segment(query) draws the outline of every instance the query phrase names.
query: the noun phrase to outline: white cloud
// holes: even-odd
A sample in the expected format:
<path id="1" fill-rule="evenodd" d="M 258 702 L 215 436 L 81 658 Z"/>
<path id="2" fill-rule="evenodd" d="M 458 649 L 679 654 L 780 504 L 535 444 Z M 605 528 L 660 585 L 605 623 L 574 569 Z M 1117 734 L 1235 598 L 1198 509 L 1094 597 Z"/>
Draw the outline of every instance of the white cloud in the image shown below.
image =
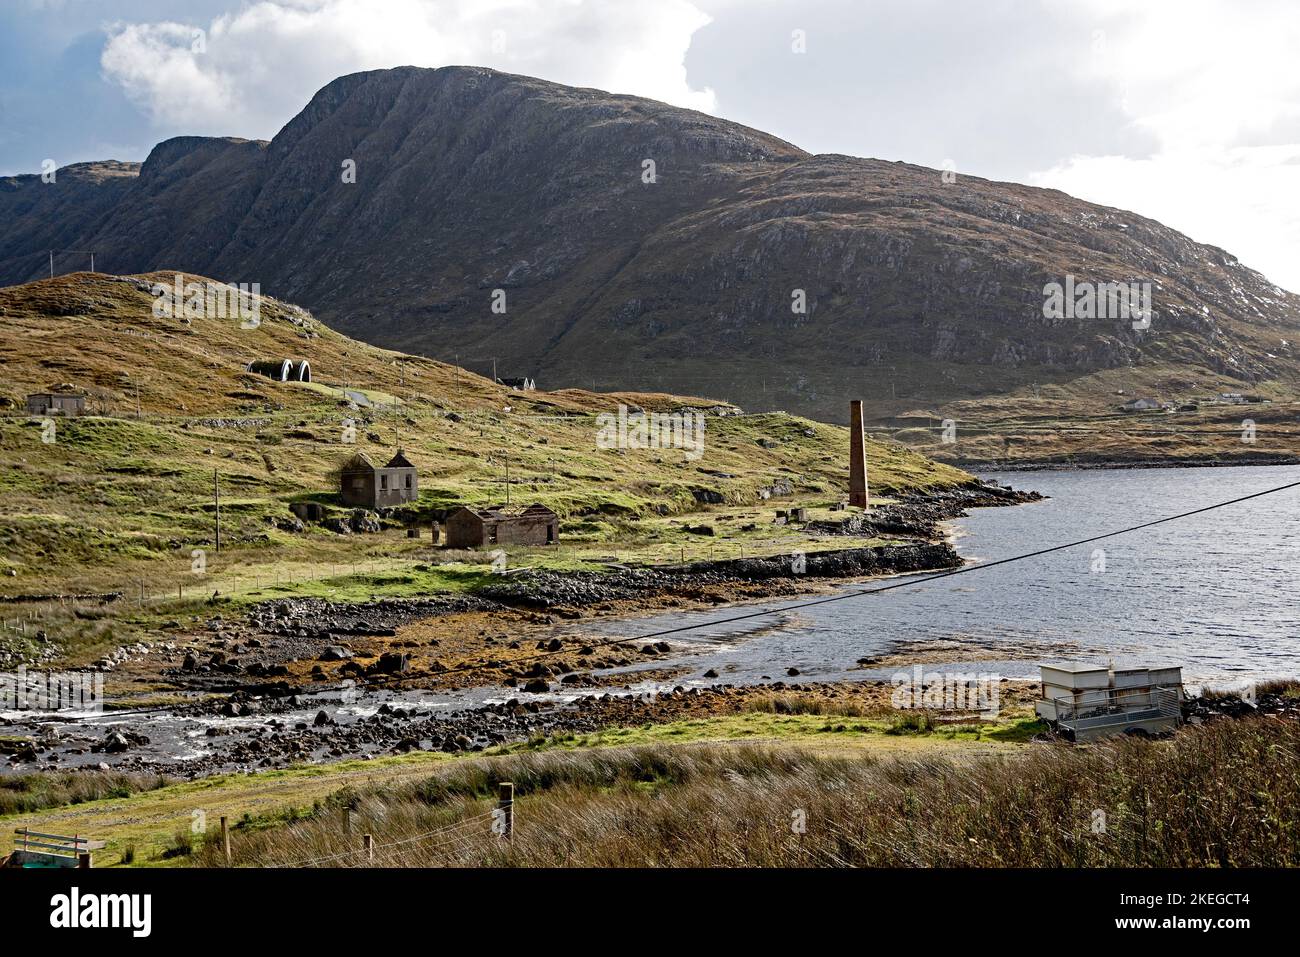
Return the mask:
<path id="1" fill-rule="evenodd" d="M 761 4 L 731 0 L 301 0 L 227 0 L 229 12 L 191 25 L 152 21 L 114 24 L 102 55 L 102 72 L 141 104 L 161 134 L 193 133 L 271 137 L 322 85 L 347 72 L 404 65 L 478 64 L 566 83 L 640 95 L 725 115 L 808 147 L 932 164 L 952 156 L 962 172 L 1060 188 L 1088 200 L 1133 210 L 1227 250 L 1287 288 L 1300 290 L 1300 77 L 1293 65 L 1300 42 L 1300 8 L 1291 0 L 1066 0 L 971 5 L 939 0 L 798 0 Z M 791 26 L 807 27 L 810 52 L 795 57 L 788 46 Z M 189 52 L 194 26 L 207 29 L 207 53 Z"/>
<path id="2" fill-rule="evenodd" d="M 456 64 L 481 65 L 571 84 L 645 96 L 708 112 L 716 107 L 712 90 L 689 87 L 683 62 L 692 34 L 710 20 L 687 0 L 657 0 L 653 3 L 624 3 L 611 0 L 287 0 L 264 0 L 193 26 L 169 22 L 112 24 L 101 60 L 102 71 L 147 111 L 158 127 L 175 132 L 270 137 L 322 86 L 342 74 L 405 65 L 433 67 Z M 192 51 L 194 29 L 206 30 L 204 52 Z"/>
<path id="3" fill-rule="evenodd" d="M 1087 151 L 1088 131 L 1081 131 L 1077 153 L 1029 176 L 1031 184 L 1058 188 L 1088 200 L 1135 211 L 1225 250 L 1286 288 L 1300 291 L 1300 72 L 1294 68 L 1294 51 L 1300 47 L 1300 19 L 1293 5 L 1256 0 L 1239 3 L 1199 2 L 1123 6 L 1113 0 L 1093 0 L 1100 30 L 1090 68 L 1114 81 L 1124 113 L 1159 144 L 1148 156 L 1137 157 Z"/>
<path id="4" fill-rule="evenodd" d="M 1300 291 L 1300 211 L 1294 200 L 1300 193 L 1300 144 L 1277 146 L 1222 148 L 1218 146 L 1169 150 L 1143 160 L 1117 156 L 1075 157 L 1051 169 L 1031 176 L 1031 184 L 1057 188 L 1083 199 L 1138 212 L 1184 233 L 1195 240 L 1221 247 L 1284 288 Z"/>
<path id="5" fill-rule="evenodd" d="M 155 117 L 173 123 L 227 116 L 238 106 L 228 75 L 202 69 L 208 54 L 194 52 L 191 48 L 198 38 L 195 28 L 176 23 L 167 23 L 122 26 L 106 46 L 101 59 L 101 66 L 136 99 L 148 107 Z"/>

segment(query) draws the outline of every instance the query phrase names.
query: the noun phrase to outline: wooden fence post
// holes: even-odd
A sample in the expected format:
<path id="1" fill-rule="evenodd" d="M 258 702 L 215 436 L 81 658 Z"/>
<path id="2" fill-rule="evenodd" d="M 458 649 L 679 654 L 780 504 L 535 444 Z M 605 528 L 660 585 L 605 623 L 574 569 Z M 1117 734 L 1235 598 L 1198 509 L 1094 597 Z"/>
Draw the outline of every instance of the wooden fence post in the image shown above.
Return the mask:
<path id="1" fill-rule="evenodd" d="M 367 833 L 363 835 L 363 846 L 366 853 L 367 861 L 372 863 L 374 859 L 374 852 L 373 839 L 371 834 Z"/>
<path id="2" fill-rule="evenodd" d="M 500 812 L 501 826 L 501 837 L 508 842 L 513 839 L 514 795 L 514 786 L 512 782 L 499 782 L 499 801 L 498 808 Z"/>
<path id="3" fill-rule="evenodd" d="M 220 817 L 220 827 L 223 850 L 225 861 L 227 866 L 231 866 L 232 861 L 232 857 L 228 824 L 228 818 L 224 815 Z"/>
<path id="4" fill-rule="evenodd" d="M 350 835 L 352 831 L 351 820 L 351 808 L 345 805 L 342 810 L 343 820 L 343 828 L 345 835 Z"/>

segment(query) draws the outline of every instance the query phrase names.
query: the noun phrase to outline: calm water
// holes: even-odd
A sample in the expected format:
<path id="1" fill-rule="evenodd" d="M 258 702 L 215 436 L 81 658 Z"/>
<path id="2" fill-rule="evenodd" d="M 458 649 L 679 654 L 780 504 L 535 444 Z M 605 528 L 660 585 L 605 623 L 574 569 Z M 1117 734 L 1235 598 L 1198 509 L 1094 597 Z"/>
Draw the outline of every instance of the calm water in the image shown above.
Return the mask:
<path id="1" fill-rule="evenodd" d="M 602 636 L 635 636 L 699 621 L 707 627 L 670 638 L 692 673 L 668 685 L 828 680 L 892 676 L 898 668 L 860 668 L 856 659 L 906 650 L 918 661 L 943 661 L 935 670 L 990 672 L 1008 676 L 1037 676 L 1037 662 L 1063 658 L 1182 664 L 1187 681 L 1229 686 L 1262 677 L 1300 676 L 1300 629 L 1295 608 L 1300 581 L 1300 489 L 1107 541 L 1104 571 L 1095 571 L 1094 544 L 1023 562 L 973 571 L 956 577 L 801 610 L 788 610 L 796 602 L 766 603 L 755 607 L 785 609 L 777 616 L 730 625 L 708 624 L 755 608 L 745 606 L 693 614 L 674 614 L 564 628 Z M 1300 467 L 1024 473 L 990 477 L 1051 496 L 1049 501 L 1017 507 L 978 510 L 956 526 L 958 549 L 976 565 L 1120 528 L 1300 479 Z M 76 733 L 96 741 L 107 726 L 134 726 L 151 737 L 153 743 L 132 753 L 159 759 L 189 759 L 258 730 L 266 719 L 195 718 L 164 714 L 129 716 L 108 714 L 90 716 Z M 347 706 L 315 699 L 299 713 L 279 716 L 285 721 L 308 720 L 324 705 L 345 723 L 371 714 L 383 702 L 447 711 L 516 695 L 500 688 L 478 688 L 450 694 L 424 691 L 366 694 Z M 49 716 L 26 713 L 10 733 L 35 732 Z M 635 692 L 655 689 L 632 668 L 625 678 Z M 96 763 L 104 756 L 89 752 L 64 757 L 65 764 Z M 204 732 L 215 723 L 228 733 L 214 742 Z M 584 691 L 566 691 L 549 697 L 563 701 Z M 786 677 L 791 666 L 801 670 L 798 678 Z M 721 679 L 702 677 L 712 667 Z"/>
<path id="2" fill-rule="evenodd" d="M 865 671 L 854 665 L 858 658 L 911 649 L 924 661 L 927 648 L 951 663 L 1010 676 L 1037 675 L 1037 662 L 1063 658 L 1181 664 L 1187 680 L 1228 685 L 1255 678 L 1300 675 L 1300 491 L 1296 489 L 1095 544 L 878 595 L 858 597 L 753 622 L 708 627 L 668 639 L 692 646 L 692 664 L 738 683 L 785 676 L 787 667 L 799 668 L 801 681 L 891 675 L 896 669 Z M 1049 501 L 1016 507 L 978 510 L 956 525 L 958 551 L 977 564 L 1060 544 L 1300 480 L 1300 466 L 1019 473 L 986 476 L 1050 496 Z M 715 621 L 737 613 L 734 609 L 687 615 L 664 615 L 592 629 L 604 635 L 638 635 L 687 623 Z M 1095 548 L 1105 549 L 1102 571 Z M 789 601 L 761 607 L 789 608 Z"/>

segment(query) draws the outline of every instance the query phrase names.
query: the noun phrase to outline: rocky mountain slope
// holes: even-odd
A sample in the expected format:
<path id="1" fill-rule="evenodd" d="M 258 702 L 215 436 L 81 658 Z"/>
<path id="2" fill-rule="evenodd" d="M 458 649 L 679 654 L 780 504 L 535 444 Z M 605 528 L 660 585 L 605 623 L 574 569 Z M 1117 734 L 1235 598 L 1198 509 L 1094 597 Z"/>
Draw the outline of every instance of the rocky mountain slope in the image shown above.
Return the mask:
<path id="1" fill-rule="evenodd" d="M 837 155 L 813 155 L 757 130 L 655 102 L 468 67 L 403 68 L 344 76 L 327 86 L 270 142 L 186 137 L 159 143 L 143 165 L 91 164 L 61 170 L 54 185 L 29 176 L 0 181 L 0 282 L 30 281 L 48 269 L 45 247 L 95 250 L 97 268 L 119 274 L 178 267 L 236 282 L 259 282 L 265 293 L 306 305 L 330 326 L 366 341 L 459 363 L 481 372 L 535 376 L 542 387 L 634 388 L 721 396 L 751 409 L 779 408 L 842 421 L 848 397 L 862 395 L 875 416 L 1072 382 L 1087 397 L 1158 386 L 1149 370 L 1176 381 L 1177 396 L 1273 386 L 1290 395 L 1300 378 L 1300 301 L 1224 253 L 1135 214 L 1082 202 L 1062 193 L 962 176 L 948 183 L 936 169 Z M 1134 331 L 1130 319 L 1044 319 L 1043 286 L 1069 274 L 1084 282 L 1152 282 L 1152 328 Z M 802 294 L 807 312 L 791 310 Z"/>

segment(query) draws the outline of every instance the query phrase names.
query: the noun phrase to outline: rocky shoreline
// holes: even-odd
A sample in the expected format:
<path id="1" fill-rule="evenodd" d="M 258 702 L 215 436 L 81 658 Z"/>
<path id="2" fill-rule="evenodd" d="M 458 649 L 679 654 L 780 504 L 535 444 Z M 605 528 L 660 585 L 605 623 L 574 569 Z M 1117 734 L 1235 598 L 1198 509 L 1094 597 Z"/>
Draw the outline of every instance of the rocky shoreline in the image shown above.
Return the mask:
<path id="1" fill-rule="evenodd" d="M 1021 491 L 989 481 L 977 480 L 955 488 L 922 495 L 899 496 L 895 504 L 873 507 L 869 512 L 859 513 L 840 521 L 820 521 L 809 523 L 809 530 L 828 534 L 902 536 L 935 539 L 943 536 L 942 523 L 965 517 L 971 508 L 1003 507 L 1041 501 L 1045 497 L 1035 491 Z"/>
<path id="2" fill-rule="evenodd" d="M 242 772 L 418 752 L 469 753 L 549 736 L 592 733 L 611 728 L 740 714 L 747 711 L 788 709 L 793 713 L 890 717 L 899 714 L 890 703 L 891 684 L 882 681 L 793 684 L 776 680 L 770 684 L 743 686 L 723 684 L 688 689 L 680 685 L 656 694 L 586 694 L 566 702 L 513 699 L 449 712 L 387 700 L 367 715 L 345 715 L 327 705 L 295 697 L 247 702 L 257 723 L 232 726 L 208 723 L 205 737 L 210 753 L 187 760 L 159 760 L 133 752 L 150 741 L 138 728 L 112 727 L 103 733 L 71 725 L 47 724 L 42 734 L 9 756 L 16 766 L 53 767 L 49 756 L 91 753 L 114 757 L 113 770 L 158 773 L 191 780 L 219 773 Z M 1190 724 L 1262 714 L 1300 721 L 1300 701 L 1280 689 L 1261 692 L 1256 700 L 1214 694 L 1188 699 L 1183 713 Z M 1003 707 L 1029 708 L 1037 694 L 1037 682 L 1002 682 Z M 83 768 L 101 771 L 109 766 L 106 760 Z"/>
<path id="3" fill-rule="evenodd" d="M 901 574 L 952 568 L 962 564 L 962 559 L 948 542 L 927 542 L 739 559 L 698 562 L 671 568 L 633 568 L 607 573 L 584 572 L 563 574 L 541 571 L 526 571 L 478 589 L 477 594 L 505 605 L 546 609 L 627 600 L 655 593 L 740 582 L 749 583 L 777 580 L 832 579 Z"/>
<path id="4" fill-rule="evenodd" d="M 1051 471 L 1092 471 L 1109 470 L 1271 466 L 1300 465 L 1300 455 L 1279 453 L 1272 455 L 1255 455 L 1224 458 L 1187 458 L 1174 456 L 1157 459 L 1124 460 L 1120 459 L 1055 461 L 1050 460 L 1005 462 L 994 460 L 953 460 L 949 464 L 967 471 L 1005 473 Z"/>
<path id="5" fill-rule="evenodd" d="M 177 650 L 158 671 L 186 691 L 231 696 L 224 706 L 233 718 L 248 698 L 286 698 L 305 690 L 341 686 L 360 688 L 407 686 L 449 689 L 472 686 L 519 687 L 534 694 L 549 691 L 553 680 L 569 686 L 595 686 L 608 682 L 593 673 L 662 660 L 675 649 L 665 643 L 641 647 L 621 642 L 575 642 L 553 636 L 540 642 L 560 621 L 604 614 L 619 615 L 671 606 L 712 606 L 736 600 L 807 593 L 837 580 L 958 568 L 963 561 L 949 542 L 866 547 L 811 553 L 799 559 L 782 556 L 702 562 L 674 568 L 631 568 L 605 573 L 520 572 L 468 595 L 386 599 L 347 605 L 324 599 L 285 599 L 259 604 L 244 617 L 228 620 L 217 614 L 204 623 L 205 635 L 176 661 Z M 179 707 L 178 712 L 216 708 L 211 702 Z"/>
<path id="6" fill-rule="evenodd" d="M 479 587 L 473 594 L 381 599 L 347 604 L 318 598 L 288 598 L 261 603 L 237 618 L 213 614 L 185 642 L 160 644 L 133 674 L 163 678 L 192 701 L 156 709 L 160 724 L 146 714 L 107 720 L 109 729 L 58 720 L 24 722 L 11 730 L 33 735 L 33 746 L 10 760 L 58 766 L 60 753 L 76 757 L 68 766 L 83 764 L 91 754 L 111 755 L 115 768 L 157 768 L 160 749 L 146 747 L 164 725 L 185 725 L 208 741 L 197 750 L 211 752 L 168 769 L 187 776 L 408 750 L 469 750 L 543 734 L 589 731 L 615 723 L 637 698 L 600 692 L 635 677 L 668 685 L 688 668 L 672 656 L 678 649 L 665 642 L 647 644 L 569 636 L 558 627 L 564 619 L 615 617 L 672 607 L 705 607 L 758 598 L 816 593 L 837 581 L 950 569 L 964 563 L 940 527 L 970 508 L 1021 504 L 1041 496 L 977 481 L 929 495 L 915 495 L 838 522 L 808 523 L 810 531 L 894 539 L 889 544 L 658 567 L 619 567 L 606 572 L 520 571 Z M 421 692 L 494 688 L 525 699 L 448 713 L 410 704 Z M 374 715 L 342 721 L 342 709 L 320 708 L 332 698 L 335 702 L 384 701 Z M 722 694 L 722 690 L 677 687 L 667 698 Z M 551 697 L 559 691 L 577 701 L 561 706 Z"/>
<path id="7" fill-rule="evenodd" d="M 556 733 L 582 733 L 662 713 L 670 701 L 717 701 L 742 693 L 725 686 L 667 691 L 649 712 L 641 697 L 599 690 L 633 677 L 620 671 L 603 680 L 597 673 L 636 665 L 635 678 L 670 683 L 684 668 L 668 666 L 675 648 L 664 641 L 641 647 L 632 642 L 552 637 L 559 619 L 684 604 L 714 605 L 744 597 L 806 593 L 833 580 L 959 567 L 963 562 L 949 543 L 909 542 L 807 554 L 802 572 L 785 556 L 702 562 L 674 568 L 634 568 L 605 573 L 519 573 L 474 594 L 385 599 L 353 605 L 315 598 L 266 601 L 239 618 L 210 617 L 188 649 L 161 650 L 160 674 L 186 693 L 201 695 L 193 701 L 88 724 L 51 715 L 0 723 L 0 733 L 28 738 L 29 744 L 9 751 L 10 767 L 76 767 L 158 771 L 187 777 L 420 750 L 465 751 Z M 407 704 L 400 689 L 495 687 L 524 699 L 448 712 Z M 156 751 L 180 748 L 201 734 L 201 757 L 161 761 Z M 384 701 L 372 715 L 344 719 L 343 704 Z M 577 698 L 567 705 L 552 698 L 558 691 Z M 467 640 L 445 637 L 454 629 Z M 440 681 L 454 671 L 457 681 Z"/>
<path id="8" fill-rule="evenodd" d="M 753 709 L 755 700 L 775 694 L 811 698 L 886 713 L 890 687 L 884 682 L 794 685 L 779 681 L 759 686 L 716 685 L 689 689 L 680 685 L 656 694 L 587 694 L 567 702 L 512 699 L 502 702 L 448 712 L 386 700 L 372 713 L 361 716 L 343 715 L 331 702 L 296 697 L 256 700 L 246 698 L 245 718 L 256 718 L 256 724 L 208 724 L 204 737 L 207 754 L 187 760 L 160 760 L 138 752 L 150 742 L 148 724 L 94 729 L 51 723 L 24 749 L 10 758 L 19 765 L 54 767 L 49 755 L 101 755 L 105 760 L 84 766 L 88 771 L 110 767 L 118 771 L 160 773 L 189 780 L 226 772 L 249 772 L 298 764 L 363 759 L 421 751 L 450 753 L 472 752 L 546 736 L 590 733 L 609 728 L 734 714 Z"/>

